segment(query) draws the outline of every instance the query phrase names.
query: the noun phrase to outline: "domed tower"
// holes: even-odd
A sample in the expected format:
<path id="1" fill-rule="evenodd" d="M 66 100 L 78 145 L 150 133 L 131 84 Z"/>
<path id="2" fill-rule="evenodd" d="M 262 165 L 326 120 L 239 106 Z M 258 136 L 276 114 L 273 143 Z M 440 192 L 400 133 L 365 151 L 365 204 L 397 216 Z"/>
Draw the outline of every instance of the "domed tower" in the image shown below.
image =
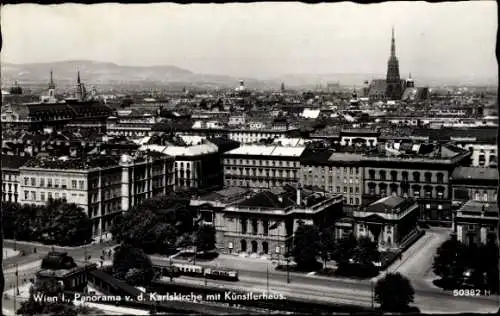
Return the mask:
<path id="1" fill-rule="evenodd" d="M 411 73 L 410 72 L 409 77 L 406 82 L 406 87 L 408 88 L 412 88 L 416 87 L 414 85 L 414 81 L 411 77 Z"/>
<path id="2" fill-rule="evenodd" d="M 387 73 L 386 80 L 386 98 L 393 100 L 400 100 L 402 92 L 401 81 L 399 71 L 399 63 L 395 51 L 396 51 L 395 44 L 394 28 L 392 28 L 391 53 L 388 63 Z"/>

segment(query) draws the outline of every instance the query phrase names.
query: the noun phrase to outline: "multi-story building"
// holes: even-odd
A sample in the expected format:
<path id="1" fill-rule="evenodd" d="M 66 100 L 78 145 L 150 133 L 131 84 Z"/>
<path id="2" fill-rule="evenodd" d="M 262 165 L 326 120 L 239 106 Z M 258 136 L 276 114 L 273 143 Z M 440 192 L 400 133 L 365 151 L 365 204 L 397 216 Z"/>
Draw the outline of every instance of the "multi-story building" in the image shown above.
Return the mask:
<path id="1" fill-rule="evenodd" d="M 245 145 L 227 152 L 224 155 L 224 184 L 227 186 L 234 186 L 254 188 L 264 188 L 281 187 L 287 184 L 293 184 L 299 182 L 300 157 L 305 148 L 301 146 L 288 147 L 277 145 Z"/>
<path id="2" fill-rule="evenodd" d="M 70 203 L 74 203 L 82 208 L 93 222 L 93 235 L 99 235 L 108 230 L 115 216 L 124 211 L 155 195 L 164 194 L 172 191 L 173 181 L 172 182 L 173 160 L 170 156 L 154 154 L 133 156 L 125 155 L 119 157 L 107 156 L 80 158 L 70 158 L 66 157 L 58 158 L 49 157 L 45 158 L 33 158 L 20 168 L 19 201 L 22 204 L 44 205 L 50 199 L 64 199 Z"/>
<path id="3" fill-rule="evenodd" d="M 174 179 L 174 190 L 179 191 L 193 189 L 201 190 L 206 189 L 220 188 L 223 184 L 223 175 L 220 156 L 218 147 L 214 144 L 204 139 L 200 139 L 200 143 L 187 146 L 168 145 L 164 146 L 152 144 L 147 144 L 138 149 L 141 151 L 153 151 L 162 153 L 175 158 Z"/>
<path id="4" fill-rule="evenodd" d="M 350 213 L 352 209 L 360 205 L 362 200 L 364 186 L 363 179 L 363 171 L 362 158 L 361 154 L 347 153 L 340 153 L 330 149 L 318 149 L 308 148 L 303 153 L 300 159 L 300 163 L 301 167 L 299 173 L 300 182 L 305 186 L 316 186 L 330 193 L 342 194 L 344 199 L 344 205 L 346 213 Z"/>
<path id="5" fill-rule="evenodd" d="M 486 243 L 490 240 L 497 240 L 498 232 L 499 211 L 497 202 L 489 203 L 471 200 L 467 202 L 459 209 L 455 212 L 454 217 L 453 229 L 457 236 L 457 240 L 462 242 L 467 245 L 474 244 Z"/>
<path id="6" fill-rule="evenodd" d="M 2 177 L 2 201 L 7 202 L 19 202 L 19 177 L 20 173 L 19 169 L 22 165 L 28 161 L 29 157 L 18 157 L 2 155 L 1 157 Z"/>
<path id="7" fill-rule="evenodd" d="M 354 232 L 357 237 L 367 236 L 372 240 L 376 241 L 380 249 L 385 249 L 398 248 L 418 232 L 417 226 L 419 213 L 419 206 L 415 199 L 411 198 L 404 198 L 396 196 L 387 196 L 367 206 L 353 212 L 353 217 L 356 223 Z"/>
<path id="8" fill-rule="evenodd" d="M 493 168 L 467 167 L 457 167 L 451 175 L 450 180 L 452 191 L 452 201 L 457 204 L 462 204 L 470 200 L 479 201 L 487 203 L 493 203 L 497 202 L 497 197 L 499 182 L 499 177 L 498 170 Z"/>
<path id="9" fill-rule="evenodd" d="M 106 126 L 106 134 L 114 136 L 119 136 L 138 137 L 151 136 L 153 133 L 153 126 L 160 121 L 157 117 L 151 114 L 143 114 L 131 113 L 127 115 L 112 116 L 107 119 Z"/>
<path id="10" fill-rule="evenodd" d="M 251 128 L 239 129 L 229 129 L 228 134 L 228 138 L 232 140 L 237 141 L 243 144 L 256 143 L 263 139 L 274 139 L 295 136 L 299 135 L 299 129 L 295 128 L 284 128 L 280 129 L 276 128 L 275 129 L 271 128 L 267 129 L 263 128 Z"/>
<path id="11" fill-rule="evenodd" d="M 224 196 L 220 198 L 221 202 L 216 201 L 204 202 L 202 208 L 212 222 L 216 229 L 217 248 L 223 253 L 248 254 L 255 256 L 262 255 L 280 259 L 289 251 L 295 231 L 301 223 L 317 225 L 320 229 L 324 227 L 333 225 L 336 219 L 342 215 L 342 197 L 338 195 L 332 195 L 306 189 L 297 189 L 293 187 L 284 187 L 282 192 L 263 191 L 259 193 L 250 195 L 242 191 L 235 192 L 233 200 L 226 201 Z M 213 194 L 209 197 L 200 197 L 201 202 L 213 199 Z"/>
<path id="12" fill-rule="evenodd" d="M 444 145 L 423 144 L 413 146 L 407 151 L 387 147 L 381 151 L 366 153 L 363 158 L 364 172 L 364 186 L 363 205 L 369 204 L 383 197 L 390 195 L 398 195 L 404 197 L 413 197 L 418 200 L 420 207 L 420 220 L 431 223 L 451 225 L 452 218 L 451 211 L 451 190 L 449 178 L 456 166 L 465 163 L 470 156 L 470 152 L 451 145 Z"/>

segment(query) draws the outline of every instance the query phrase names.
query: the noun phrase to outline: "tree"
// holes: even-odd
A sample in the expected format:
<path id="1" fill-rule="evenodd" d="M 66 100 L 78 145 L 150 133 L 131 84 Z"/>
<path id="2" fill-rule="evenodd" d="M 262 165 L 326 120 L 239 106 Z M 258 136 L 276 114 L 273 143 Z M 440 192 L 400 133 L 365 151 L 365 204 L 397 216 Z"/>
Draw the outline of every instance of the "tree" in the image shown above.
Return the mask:
<path id="1" fill-rule="evenodd" d="M 211 225 L 200 225 L 196 233 L 195 241 L 196 241 L 197 250 L 203 252 L 213 250 L 215 247 L 216 242 L 216 238 L 215 234 L 216 234 L 215 228 Z"/>
<path id="2" fill-rule="evenodd" d="M 113 275 L 119 279 L 133 282 L 133 285 L 148 285 L 151 281 L 153 279 L 154 273 L 151 260 L 141 249 L 135 248 L 131 245 L 127 244 L 121 244 L 115 251 L 113 259 Z"/>
<path id="3" fill-rule="evenodd" d="M 317 227 L 312 225 L 300 224 L 295 233 L 293 246 L 292 251 L 292 255 L 299 268 L 302 269 L 314 268 L 317 263 L 317 258 L 321 248 L 319 241 L 320 239 L 319 232 Z"/>
<path id="4" fill-rule="evenodd" d="M 434 273 L 439 276 L 444 280 L 448 282 L 451 281 L 455 282 L 461 279 L 465 270 L 464 253 L 464 248 L 462 244 L 454 238 L 446 241 L 437 249 L 436 256 L 434 257 L 433 268 Z"/>
<path id="5" fill-rule="evenodd" d="M 353 234 L 349 234 L 349 235 L 339 240 L 335 249 L 334 250 L 333 257 L 339 266 L 349 264 L 350 260 L 354 255 L 354 250 L 357 246 L 357 240 Z"/>
<path id="6" fill-rule="evenodd" d="M 357 245 L 353 248 L 353 260 L 357 263 L 364 265 L 372 265 L 372 263 L 379 260 L 380 256 L 378 249 L 377 243 L 373 241 L 368 237 L 362 237 L 357 241 Z"/>
<path id="7" fill-rule="evenodd" d="M 57 315 L 67 315 L 76 316 L 78 313 L 74 305 L 70 302 L 66 301 L 62 301 L 61 297 L 63 292 L 63 287 L 54 279 L 38 279 L 30 288 L 30 295 L 28 300 L 22 303 L 16 314 L 29 315 L 38 315 L 42 314 Z M 58 301 L 51 302 L 47 300 L 43 299 L 43 297 L 59 297 Z M 39 297 L 36 300 L 35 297 Z"/>
<path id="8" fill-rule="evenodd" d="M 336 242 L 335 238 L 334 229 L 333 227 L 328 227 L 324 229 L 323 230 L 320 235 L 320 241 L 321 241 L 320 245 L 321 249 L 320 250 L 321 258 L 323 259 L 324 263 L 324 267 L 326 267 L 326 263 L 335 252 L 336 246 Z"/>
<path id="9" fill-rule="evenodd" d="M 378 281 L 375 286 L 375 301 L 380 304 L 381 309 L 385 312 L 400 312 L 407 311 L 410 303 L 414 303 L 414 295 L 415 293 L 410 281 L 399 273 L 388 273 L 386 276 Z"/>

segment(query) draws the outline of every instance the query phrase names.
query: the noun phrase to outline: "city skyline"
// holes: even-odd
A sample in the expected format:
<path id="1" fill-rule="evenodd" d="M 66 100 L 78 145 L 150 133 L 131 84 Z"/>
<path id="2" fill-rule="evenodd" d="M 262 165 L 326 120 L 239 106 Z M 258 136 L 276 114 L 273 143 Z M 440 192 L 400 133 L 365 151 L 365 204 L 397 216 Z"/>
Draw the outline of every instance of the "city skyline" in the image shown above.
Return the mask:
<path id="1" fill-rule="evenodd" d="M 54 6 L 44 6 L 28 4 L 4 6 L 2 12 L 3 46 L 2 61 L 12 63 L 40 63 L 64 60 L 95 60 L 129 66 L 173 65 L 195 72 L 266 79 L 291 74 L 363 73 L 384 74 L 390 52 L 391 29 L 394 25 L 401 76 L 406 77 L 411 72 L 413 77 L 443 75 L 451 77 L 472 76 L 479 78 L 496 76 L 495 46 L 497 17 L 494 2 L 485 2 L 429 4 L 425 3 L 402 3 L 373 5 L 369 6 L 347 3 L 309 5 L 297 3 L 234 4 L 220 5 L 195 5 L 183 6 L 171 4 L 127 5 L 108 4 L 88 6 L 69 4 Z M 276 24 L 276 13 L 289 16 Z M 465 16 L 458 21 L 455 16 Z M 22 36 L 23 41 L 14 40 Z"/>

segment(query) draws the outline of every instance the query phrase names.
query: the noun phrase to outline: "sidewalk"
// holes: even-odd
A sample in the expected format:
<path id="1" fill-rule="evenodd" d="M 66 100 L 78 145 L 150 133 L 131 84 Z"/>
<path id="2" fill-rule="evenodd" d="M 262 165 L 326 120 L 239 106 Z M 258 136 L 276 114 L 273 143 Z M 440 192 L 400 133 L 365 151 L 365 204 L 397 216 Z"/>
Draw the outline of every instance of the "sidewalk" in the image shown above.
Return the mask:
<path id="1" fill-rule="evenodd" d="M 3 258 L 4 260 L 10 258 L 17 256 L 20 254 L 20 251 L 16 250 L 12 249 L 14 248 L 9 248 L 5 247 L 3 249 Z"/>

